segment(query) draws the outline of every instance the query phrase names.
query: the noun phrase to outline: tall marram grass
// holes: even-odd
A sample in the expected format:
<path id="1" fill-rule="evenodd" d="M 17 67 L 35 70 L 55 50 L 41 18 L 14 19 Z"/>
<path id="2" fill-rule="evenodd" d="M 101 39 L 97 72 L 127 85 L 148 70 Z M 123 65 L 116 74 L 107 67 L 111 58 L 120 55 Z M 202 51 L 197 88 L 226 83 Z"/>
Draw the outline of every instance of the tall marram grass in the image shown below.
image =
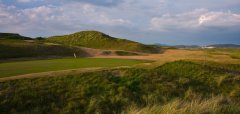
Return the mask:
<path id="1" fill-rule="evenodd" d="M 192 114 L 196 113 L 213 114 L 240 114 L 240 77 L 239 68 L 235 65 L 226 65 L 210 63 L 204 65 L 197 63 L 186 61 L 177 61 L 175 62 L 168 63 L 154 69 L 125 68 L 86 73 L 80 74 L 55 77 L 50 77 L 31 79 L 25 79 L 2 82 L 0 84 L 0 113 L 9 113 L 16 112 L 19 114 L 31 113 L 29 114 L 42 113 L 50 113 L 57 114 L 61 113 L 68 114 L 92 114 L 96 113 L 107 114 L 119 114 L 123 113 L 138 114 Z"/>
<path id="2" fill-rule="evenodd" d="M 170 102 L 166 104 L 162 105 L 152 105 L 142 108 L 130 108 L 128 112 L 126 112 L 124 113 L 131 114 L 215 114 L 228 113 L 235 114 L 240 113 L 240 110 L 239 105 L 236 104 L 231 102 L 228 98 L 221 96 L 217 96 L 209 99 L 205 99 L 197 98 L 190 101 L 177 99 Z"/>

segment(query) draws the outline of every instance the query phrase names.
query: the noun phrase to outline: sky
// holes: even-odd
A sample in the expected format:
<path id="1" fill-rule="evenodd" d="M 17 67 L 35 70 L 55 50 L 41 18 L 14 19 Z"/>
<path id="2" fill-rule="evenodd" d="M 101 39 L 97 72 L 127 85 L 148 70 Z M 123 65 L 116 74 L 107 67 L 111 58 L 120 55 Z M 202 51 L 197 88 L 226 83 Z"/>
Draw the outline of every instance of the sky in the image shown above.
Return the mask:
<path id="1" fill-rule="evenodd" d="M 18 33 L 25 36 L 36 37 L 40 36 L 44 37 L 68 34 L 85 30 L 95 30 L 103 32 L 114 37 L 123 38 L 149 44 L 156 43 L 174 45 L 201 45 L 231 43 L 240 44 L 240 0 L 0 0 L 0 32 L 5 32 Z"/>

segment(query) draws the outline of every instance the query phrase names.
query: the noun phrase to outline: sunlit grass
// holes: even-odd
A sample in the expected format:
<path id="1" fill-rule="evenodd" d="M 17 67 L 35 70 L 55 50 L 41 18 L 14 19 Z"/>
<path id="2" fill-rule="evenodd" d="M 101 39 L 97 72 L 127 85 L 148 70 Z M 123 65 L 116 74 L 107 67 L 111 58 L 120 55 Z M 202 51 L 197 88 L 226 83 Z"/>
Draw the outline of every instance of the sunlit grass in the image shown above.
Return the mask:
<path id="1" fill-rule="evenodd" d="M 230 64 L 208 63 L 204 64 L 196 62 L 186 61 L 177 61 L 175 62 L 168 63 L 153 69 L 133 68 L 125 68 L 111 69 L 100 71 L 75 74 L 68 74 L 60 76 L 39 78 L 35 78 L 12 80 L 7 80 L 0 83 L 0 112 L 5 113 L 64 113 L 76 114 L 92 113 L 112 114 L 128 113 L 145 114 L 164 113 L 162 114 L 193 113 L 222 113 L 226 114 L 231 113 L 239 114 L 240 88 L 239 66 Z"/>
<path id="2" fill-rule="evenodd" d="M 25 74 L 41 72 L 54 71 L 59 70 L 74 69 L 81 68 L 100 67 L 108 67 L 125 66 L 129 66 L 139 64 L 145 62 L 143 61 L 132 60 L 120 59 L 113 59 L 93 58 L 81 58 L 73 59 L 75 58 L 70 58 L 68 59 L 60 59 L 42 60 L 26 61 L 18 62 L 0 63 L 0 77 L 5 77 L 18 75 Z"/>
<path id="3" fill-rule="evenodd" d="M 236 104 L 230 101 L 222 96 L 216 96 L 218 97 L 213 97 L 209 99 L 203 99 L 197 98 L 190 100 L 191 101 L 177 99 L 170 102 L 166 104 L 162 105 L 158 105 L 148 106 L 143 108 L 137 109 L 132 108 L 129 112 L 126 113 L 131 114 L 211 114 L 230 113 L 238 113 L 240 112 L 239 105 Z"/>

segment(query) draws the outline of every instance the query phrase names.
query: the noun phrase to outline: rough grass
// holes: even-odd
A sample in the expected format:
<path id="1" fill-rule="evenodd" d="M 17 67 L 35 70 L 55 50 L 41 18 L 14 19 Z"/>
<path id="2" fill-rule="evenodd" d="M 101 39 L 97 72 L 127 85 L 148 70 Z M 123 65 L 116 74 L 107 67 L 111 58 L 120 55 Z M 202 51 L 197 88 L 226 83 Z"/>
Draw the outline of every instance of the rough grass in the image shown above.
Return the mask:
<path id="1" fill-rule="evenodd" d="M 29 41 L 20 40 L 0 39 L 0 59 L 18 58 L 25 57 L 37 57 L 56 56 L 73 56 L 74 52 L 77 56 L 82 56 L 86 55 L 86 52 L 78 48 L 65 46 L 61 45 L 53 45 L 45 44 L 44 42 L 40 41 L 29 40 Z"/>
<path id="2" fill-rule="evenodd" d="M 218 97 L 213 97 L 209 99 L 205 99 L 197 98 L 190 100 L 191 101 L 177 99 L 169 102 L 169 103 L 163 105 L 159 105 L 149 106 L 144 108 L 138 109 L 130 108 L 130 111 L 126 112 L 129 114 L 211 114 L 230 113 L 235 114 L 240 113 L 239 105 L 236 104 L 231 101 L 227 98 L 225 98 L 222 96 L 216 96 Z"/>
<path id="3" fill-rule="evenodd" d="M 54 71 L 58 70 L 75 69 L 80 68 L 99 67 L 109 67 L 124 66 L 128 66 L 143 63 L 144 61 L 131 60 L 115 59 L 111 59 L 85 58 L 81 58 L 73 59 L 75 58 L 70 58 L 68 59 L 60 59 L 42 60 L 26 61 L 20 62 L 16 62 L 0 63 L 0 77 L 5 77 L 18 75 L 25 74 L 41 72 Z"/>
<path id="4" fill-rule="evenodd" d="M 140 54 L 132 52 L 122 51 L 115 51 L 115 54 L 119 56 L 136 56 Z"/>
<path id="5" fill-rule="evenodd" d="M 203 50 L 206 51 L 211 54 L 228 55 L 234 59 L 240 59 L 240 49 L 236 48 L 237 49 L 233 48 L 216 48 L 218 49 L 213 49 Z"/>
<path id="6" fill-rule="evenodd" d="M 83 113 L 92 113 L 115 114 L 131 112 L 154 112 L 158 113 L 173 112 L 180 113 L 185 112 L 194 113 L 198 111 L 205 113 L 239 113 L 240 92 L 240 78 L 237 73 L 221 72 L 225 70 L 230 70 L 223 67 L 216 67 L 215 63 L 210 63 L 205 66 L 215 70 L 209 70 L 199 63 L 184 61 L 171 62 L 157 68 L 148 70 L 144 69 L 129 68 L 110 70 L 79 74 L 56 77 L 52 77 L 28 79 L 15 80 L 3 82 L 0 83 L 0 112 L 5 113 L 66 113 L 76 114 Z M 233 68 L 229 68 L 235 72 L 240 70 Z M 212 97 L 214 96 L 223 96 L 221 97 Z M 187 72 L 191 72 L 188 76 Z M 220 76 L 227 76 L 223 78 Z"/>
<path id="7" fill-rule="evenodd" d="M 201 50 L 191 50 L 173 49 L 168 49 L 163 52 L 165 53 L 158 54 L 154 54 L 131 56 L 98 56 L 96 57 L 107 58 L 114 58 L 129 59 L 148 60 L 156 61 L 151 64 L 141 66 L 144 68 L 150 68 L 157 67 L 168 62 L 171 62 L 180 60 L 199 61 L 203 63 L 204 63 L 204 61 L 208 62 L 210 61 L 225 64 L 240 64 L 240 59 L 234 59 L 229 56 L 230 55 L 225 55 L 211 54 L 205 51 Z"/>
<path id="8" fill-rule="evenodd" d="M 210 61 L 225 64 L 240 64 L 240 59 L 233 59 L 230 55 L 226 54 L 221 54 L 211 53 L 207 51 L 209 50 L 201 50 L 197 49 L 191 50 L 186 50 L 174 49 L 176 50 L 170 49 L 171 50 L 167 49 L 163 54 L 141 57 L 144 59 L 145 58 L 155 59 L 156 61 L 153 65 L 152 63 L 152 67 L 155 67 L 163 64 L 169 62 L 171 62 L 179 60 L 186 60 L 195 61 L 199 61 L 203 63 L 204 63 L 204 61 L 208 62 Z M 232 49 L 235 50 L 237 51 L 237 49 Z"/>
<path id="9" fill-rule="evenodd" d="M 150 46 L 135 42 L 124 39 L 120 39 L 112 37 L 100 32 L 94 31 L 84 31 L 80 32 L 68 35 L 60 36 L 54 36 L 47 39 L 47 41 L 57 43 L 68 45 L 72 45 L 86 47 L 99 49 L 116 50 L 123 50 L 128 51 L 141 52 L 154 53 L 159 52 L 159 47 Z"/>

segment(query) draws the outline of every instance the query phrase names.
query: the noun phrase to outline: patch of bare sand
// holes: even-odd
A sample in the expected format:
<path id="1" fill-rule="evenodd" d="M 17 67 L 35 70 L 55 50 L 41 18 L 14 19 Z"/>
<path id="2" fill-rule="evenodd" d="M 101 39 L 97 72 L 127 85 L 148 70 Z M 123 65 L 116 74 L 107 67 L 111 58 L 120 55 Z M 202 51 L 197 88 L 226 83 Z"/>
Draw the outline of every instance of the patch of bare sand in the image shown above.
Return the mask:
<path id="1" fill-rule="evenodd" d="M 93 56 L 103 55 L 104 51 L 105 52 L 109 50 L 103 50 L 90 48 L 82 47 L 78 47 L 81 49 L 85 52 L 90 56 L 92 57 Z M 112 52 L 113 51 L 108 51 L 111 52 L 110 54 L 112 54 Z M 106 56 L 106 55 L 105 54 L 105 56 Z"/>

